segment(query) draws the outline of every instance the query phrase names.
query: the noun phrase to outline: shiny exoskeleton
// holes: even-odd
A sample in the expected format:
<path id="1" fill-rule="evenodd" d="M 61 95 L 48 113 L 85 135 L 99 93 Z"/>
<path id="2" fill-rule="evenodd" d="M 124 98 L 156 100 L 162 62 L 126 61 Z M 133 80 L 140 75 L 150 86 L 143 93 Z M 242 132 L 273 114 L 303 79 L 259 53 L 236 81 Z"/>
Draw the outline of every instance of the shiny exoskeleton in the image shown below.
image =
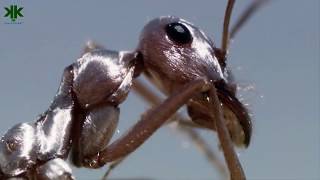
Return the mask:
<path id="1" fill-rule="evenodd" d="M 111 137 L 117 125 L 119 113 L 118 105 L 125 99 L 129 91 L 134 73 L 134 53 L 128 52 L 118 52 L 100 49 L 96 49 L 85 54 L 74 63 L 66 68 L 58 91 L 49 109 L 45 112 L 33 123 L 22 123 L 14 126 L 1 138 L 0 147 L 0 168 L 3 175 L 8 177 L 25 176 L 31 179 L 39 177 L 48 177 L 45 179 L 72 179 L 71 170 L 63 160 L 68 156 L 71 146 L 78 143 L 77 156 L 81 157 L 86 154 L 91 154 L 100 150 Z M 81 136 L 78 142 L 74 143 L 73 136 L 81 130 Z M 60 167 L 62 171 L 49 171 L 52 168 Z M 77 124 L 81 124 L 81 128 L 77 130 Z M 80 114 L 84 114 L 83 118 Z"/>
<path id="2" fill-rule="evenodd" d="M 136 51 L 111 51 L 95 45 L 88 45 L 83 55 L 74 63 L 65 68 L 60 86 L 57 93 L 48 110 L 39 116 L 35 122 L 23 123 L 14 126 L 5 133 L 0 142 L 0 179 L 19 177 L 23 179 L 74 179 L 71 170 L 65 161 L 71 152 L 71 162 L 80 167 L 97 168 L 123 157 L 134 151 L 146 140 L 175 112 L 182 106 L 186 104 L 191 120 L 202 127 L 217 131 L 231 175 L 231 179 L 245 179 L 244 174 L 233 149 L 232 144 L 248 147 L 250 141 L 252 124 L 248 112 L 244 106 L 236 97 L 236 85 L 226 64 L 226 49 L 218 49 L 214 44 L 202 31 L 186 20 L 171 16 L 164 16 L 151 21 L 143 28 Z M 136 77 L 143 73 L 168 97 L 163 103 L 146 112 L 137 123 L 122 136 L 110 144 L 108 144 L 117 126 L 120 111 L 119 106 L 126 98 Z"/>

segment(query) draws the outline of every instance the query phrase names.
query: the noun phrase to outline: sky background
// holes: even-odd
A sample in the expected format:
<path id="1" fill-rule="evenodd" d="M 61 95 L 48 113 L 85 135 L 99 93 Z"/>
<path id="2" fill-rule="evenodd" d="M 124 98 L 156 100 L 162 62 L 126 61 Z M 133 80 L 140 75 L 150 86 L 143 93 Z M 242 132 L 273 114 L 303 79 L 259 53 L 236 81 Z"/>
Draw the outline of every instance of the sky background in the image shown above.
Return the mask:
<path id="1" fill-rule="evenodd" d="M 232 43 L 228 62 L 241 86 L 248 87 L 246 91 L 240 91 L 254 116 L 254 126 L 252 142 L 247 150 L 237 150 L 248 179 L 320 179 L 320 87 L 319 83 L 320 31 L 320 0 L 274 0 L 258 12 L 240 32 Z M 7 129 L 17 123 L 35 120 L 36 116 L 47 109 L 58 87 L 63 69 L 77 59 L 86 41 L 90 39 L 94 40 L 110 49 L 119 50 L 131 50 L 136 47 L 141 29 L 150 19 L 163 15 L 174 15 L 186 19 L 202 29 L 220 46 L 221 32 L 226 0 L 174 1 L 165 0 L 99 1 L 17 1 L 1 0 L 0 6 L 0 133 L 4 134 Z M 128 178 L 143 177 L 162 180 L 181 179 L 219 179 L 218 173 L 197 150 L 189 140 L 173 128 L 163 127 L 158 131 L 111 174 L 111 178 Z M 139 99 L 134 93 L 131 93 L 126 102 L 121 105 L 121 114 L 118 132 L 114 137 L 118 137 L 128 128 L 135 123 L 141 113 L 147 109 L 148 105 Z M 24 6 L 22 24 L 4 24 L 9 21 L 2 16 L 5 14 L 4 7 L 13 3 Z M 99 170 L 73 169 L 77 179 L 99 179 L 105 171 L 106 167 Z M 199 131 L 214 150 L 218 151 L 216 133 L 204 131 Z M 236 3 L 232 23 L 251 1 L 240 1 Z"/>

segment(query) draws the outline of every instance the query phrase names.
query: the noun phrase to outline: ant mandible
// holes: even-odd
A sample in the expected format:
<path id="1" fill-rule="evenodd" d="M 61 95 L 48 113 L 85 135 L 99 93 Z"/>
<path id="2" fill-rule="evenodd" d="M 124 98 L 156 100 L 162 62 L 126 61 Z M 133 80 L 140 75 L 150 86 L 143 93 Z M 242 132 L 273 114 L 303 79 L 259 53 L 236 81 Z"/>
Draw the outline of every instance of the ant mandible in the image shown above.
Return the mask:
<path id="1" fill-rule="evenodd" d="M 224 19 L 222 43 L 221 48 L 217 48 L 211 40 L 199 29 L 187 21 L 173 16 L 166 16 L 154 19 L 147 24 L 142 31 L 138 45 L 135 51 L 111 51 L 95 45 L 87 47 L 83 56 L 74 63 L 65 68 L 60 86 L 57 93 L 48 110 L 39 116 L 35 122 L 17 124 L 7 131 L 0 141 L 0 179 L 8 179 L 18 177 L 29 179 L 74 179 L 71 170 L 65 160 L 71 152 L 72 162 L 78 167 L 99 168 L 107 163 L 123 158 L 135 150 L 141 145 L 175 113 L 181 106 L 186 105 L 191 120 L 200 127 L 215 130 L 219 139 L 230 174 L 231 179 L 245 179 L 245 175 L 234 149 L 234 145 L 247 147 L 250 142 L 252 127 L 250 116 L 246 108 L 236 97 L 236 84 L 226 63 L 229 41 L 248 18 L 265 0 L 256 1 L 249 7 L 230 31 L 228 26 L 235 0 L 228 0 Z M 132 86 L 134 79 L 143 73 L 157 87 L 168 96 L 166 100 L 155 106 L 142 115 L 141 119 L 122 136 L 110 144 L 109 142 L 116 129 L 120 112 L 119 106 L 126 98 Z M 139 92 L 142 88 L 135 88 Z"/>

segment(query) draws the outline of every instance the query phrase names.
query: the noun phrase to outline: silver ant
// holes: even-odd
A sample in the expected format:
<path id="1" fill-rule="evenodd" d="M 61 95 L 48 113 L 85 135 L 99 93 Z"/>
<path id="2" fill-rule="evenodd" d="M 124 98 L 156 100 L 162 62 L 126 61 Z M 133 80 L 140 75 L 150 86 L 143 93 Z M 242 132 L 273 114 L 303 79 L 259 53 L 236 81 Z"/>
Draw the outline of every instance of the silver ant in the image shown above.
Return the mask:
<path id="1" fill-rule="evenodd" d="M 218 49 L 211 40 L 199 29 L 187 21 L 173 16 L 165 16 L 152 20 L 144 27 L 136 51 L 112 51 L 93 44 L 87 46 L 82 57 L 72 64 L 65 68 L 58 91 L 48 110 L 39 116 L 35 122 L 17 124 L 7 131 L 0 141 L 0 179 L 16 178 L 25 179 L 74 179 L 70 167 L 65 161 L 70 153 L 72 163 L 78 167 L 99 168 L 110 162 L 118 161 L 133 152 L 141 145 L 172 116 L 178 121 L 197 127 L 216 130 L 230 174 L 230 178 L 242 180 L 246 178 L 233 146 L 248 147 L 250 142 L 252 127 L 250 116 L 246 108 L 236 97 L 237 86 L 226 63 L 229 41 L 248 18 L 265 0 L 256 1 L 247 9 L 233 28 L 229 32 L 229 23 L 235 0 L 228 0 L 224 21 L 222 41 L 222 47 Z M 142 115 L 141 119 L 119 138 L 110 144 L 109 142 L 116 129 L 120 112 L 119 106 L 126 98 L 133 85 L 135 78 L 141 75 L 145 75 L 154 85 L 167 95 L 167 99 L 162 102 L 144 89 L 143 85 L 136 83 L 134 89 L 150 103 L 156 105 Z M 188 114 L 192 121 L 188 122 L 175 113 L 183 104 L 187 106 Z"/>

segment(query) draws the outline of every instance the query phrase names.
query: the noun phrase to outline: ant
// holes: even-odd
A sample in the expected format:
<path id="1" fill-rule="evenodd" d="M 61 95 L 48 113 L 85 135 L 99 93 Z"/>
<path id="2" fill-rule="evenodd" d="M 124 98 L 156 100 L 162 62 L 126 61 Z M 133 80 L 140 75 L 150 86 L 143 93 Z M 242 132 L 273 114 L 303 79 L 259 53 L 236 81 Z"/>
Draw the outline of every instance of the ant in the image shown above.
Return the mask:
<path id="1" fill-rule="evenodd" d="M 143 28 L 137 48 L 133 51 L 112 51 L 95 44 L 87 45 L 83 55 L 77 61 L 65 68 L 59 88 L 48 110 L 41 114 L 35 122 L 17 124 L 7 131 L 0 141 L 0 179 L 8 179 L 15 177 L 26 179 L 74 179 L 70 168 L 65 160 L 70 153 L 72 163 L 78 167 L 99 168 L 110 162 L 118 161 L 133 152 L 140 146 L 158 129 L 185 104 L 192 121 L 185 123 L 195 127 L 205 128 L 216 131 L 219 139 L 230 174 L 231 179 L 238 180 L 246 179 L 245 175 L 234 149 L 234 145 L 248 148 L 252 132 L 252 124 L 247 108 L 236 98 L 237 86 L 226 63 L 228 52 L 229 42 L 240 28 L 265 0 L 254 1 L 244 13 L 234 27 L 229 32 L 229 24 L 235 0 L 228 0 L 224 20 L 222 42 L 221 48 L 217 48 L 212 41 L 198 28 L 189 22 L 174 16 L 165 16 L 157 18 L 151 21 Z M 134 125 L 122 136 L 110 144 L 108 144 L 117 127 L 120 111 L 119 105 L 124 101 L 132 88 L 135 79 L 143 74 L 168 97 L 163 102 L 147 93 L 138 81 L 134 86 L 135 90 L 154 106 L 142 115 L 140 120 Z M 180 122 L 187 122 L 177 114 L 173 117 Z"/>

